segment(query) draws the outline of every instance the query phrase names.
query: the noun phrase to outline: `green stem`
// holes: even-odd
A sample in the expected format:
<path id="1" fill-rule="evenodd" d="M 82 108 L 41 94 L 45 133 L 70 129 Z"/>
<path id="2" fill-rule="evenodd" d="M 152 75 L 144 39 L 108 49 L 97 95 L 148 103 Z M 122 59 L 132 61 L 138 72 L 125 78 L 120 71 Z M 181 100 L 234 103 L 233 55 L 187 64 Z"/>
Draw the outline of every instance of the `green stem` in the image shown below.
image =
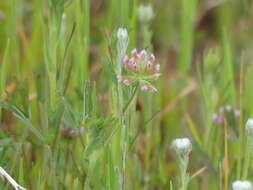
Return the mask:
<path id="1" fill-rule="evenodd" d="M 251 156 L 251 152 L 253 147 L 252 148 L 251 142 L 249 142 L 247 141 L 246 149 L 244 167 L 242 177 L 242 179 L 246 179 L 247 178 L 250 165 Z"/>
<path id="2" fill-rule="evenodd" d="M 181 186 L 180 190 L 187 190 L 187 188 L 189 181 L 189 175 L 187 174 L 187 170 L 189 159 L 188 155 L 182 155 L 184 156 L 179 158 L 180 162 L 180 172 Z"/>

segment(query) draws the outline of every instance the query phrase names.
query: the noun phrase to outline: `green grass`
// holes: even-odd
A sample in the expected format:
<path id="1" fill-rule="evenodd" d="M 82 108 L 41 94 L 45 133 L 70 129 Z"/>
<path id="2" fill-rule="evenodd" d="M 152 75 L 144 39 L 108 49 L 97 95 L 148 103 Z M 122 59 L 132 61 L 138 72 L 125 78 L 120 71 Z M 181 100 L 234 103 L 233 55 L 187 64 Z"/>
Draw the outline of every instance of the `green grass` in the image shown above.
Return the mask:
<path id="1" fill-rule="evenodd" d="M 253 3 L 249 0 L 236 1 L 232 0 L 222 1 L 214 5 L 214 1 L 180 0 L 155 0 L 151 1 L 123 0 L 1 0 L 0 5 L 0 164 L 20 185 L 30 190 L 86 189 L 107 190 L 165 190 L 180 189 L 180 168 L 177 157 L 170 145 L 174 138 L 189 137 L 193 145 L 187 172 L 191 177 L 187 190 L 229 190 L 234 180 L 251 180 L 253 176 L 252 157 L 252 148 L 246 138 L 244 127 L 247 119 L 253 116 L 252 53 Z M 122 64 L 123 55 L 129 56 L 133 48 L 144 49 L 149 53 L 153 52 L 161 66 L 161 75 L 157 81 L 152 84 L 158 89 L 157 93 L 144 92 L 140 90 L 140 83 L 127 86 L 117 80 L 117 75 L 125 75 L 126 71 Z M 226 120 L 223 125 L 216 125 L 212 119 L 214 113 L 218 113 L 220 108 L 229 105 L 240 111 L 240 117 L 237 121 L 232 113 L 225 113 Z M 138 7 L 149 4 L 153 7 L 153 18 L 147 22 L 139 19 Z M 126 49 L 118 48 L 117 30 L 122 27 L 128 30 L 128 43 Z M 0 189 L 13 189 L 6 181 L 0 180 Z"/>

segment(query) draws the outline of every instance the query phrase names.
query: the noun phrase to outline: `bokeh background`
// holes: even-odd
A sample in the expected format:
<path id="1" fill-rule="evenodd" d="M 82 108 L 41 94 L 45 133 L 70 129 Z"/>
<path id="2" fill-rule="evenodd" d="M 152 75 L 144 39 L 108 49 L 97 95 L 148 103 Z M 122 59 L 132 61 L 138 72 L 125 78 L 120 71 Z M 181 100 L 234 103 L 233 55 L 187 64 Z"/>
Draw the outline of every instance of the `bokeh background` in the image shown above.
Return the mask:
<path id="1" fill-rule="evenodd" d="M 119 125 L 117 120 L 118 108 L 117 82 L 115 72 L 115 58 L 117 54 L 117 31 L 119 27 L 127 28 L 129 36 L 128 56 L 133 48 L 142 49 L 153 52 L 161 66 L 161 76 L 155 85 L 158 89 L 158 93 L 139 92 L 136 101 L 125 116 L 126 124 L 128 128 L 125 189 L 163 190 L 168 189 L 179 189 L 180 183 L 177 157 L 170 147 L 172 140 L 179 137 L 187 137 L 191 139 L 193 147 L 189 163 L 188 172 L 193 178 L 190 182 L 188 190 L 203 190 L 230 189 L 232 181 L 239 179 L 252 179 L 251 149 L 247 146 L 244 131 L 245 120 L 252 115 L 253 70 L 252 59 L 253 2 L 249 0 L 75 0 L 0 0 L 0 165 L 22 185 L 28 189 L 99 189 L 120 189 L 121 153 Z M 124 103 L 131 97 L 132 89 L 124 86 Z M 1 180 L 0 189 L 12 189 L 10 185 Z"/>

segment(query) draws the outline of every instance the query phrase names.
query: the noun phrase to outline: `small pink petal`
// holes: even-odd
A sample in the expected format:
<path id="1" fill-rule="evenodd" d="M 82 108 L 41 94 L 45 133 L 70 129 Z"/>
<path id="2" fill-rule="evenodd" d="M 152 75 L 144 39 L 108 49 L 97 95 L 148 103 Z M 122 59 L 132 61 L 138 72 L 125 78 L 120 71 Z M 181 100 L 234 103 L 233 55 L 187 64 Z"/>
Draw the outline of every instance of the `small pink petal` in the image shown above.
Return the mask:
<path id="1" fill-rule="evenodd" d="M 235 110 L 234 113 L 236 119 L 239 120 L 240 118 L 240 110 Z"/>
<path id="2" fill-rule="evenodd" d="M 127 64 L 129 60 L 128 56 L 124 56 L 123 61 L 124 64 Z"/>
<path id="3" fill-rule="evenodd" d="M 160 73 L 156 73 L 152 75 L 152 80 L 157 80 L 160 76 L 161 74 Z"/>
<path id="4" fill-rule="evenodd" d="M 222 114 L 217 115 L 219 114 L 213 114 L 212 118 L 213 122 L 217 125 L 223 125 L 224 121 L 224 115 Z"/>
<path id="5" fill-rule="evenodd" d="M 145 85 L 144 85 L 142 86 L 141 87 L 141 91 L 147 91 L 148 89 L 149 88 Z"/>
<path id="6" fill-rule="evenodd" d="M 231 107 L 233 106 L 227 105 L 225 108 L 227 112 L 231 112 L 233 108 Z"/>
<path id="7" fill-rule="evenodd" d="M 151 92 L 153 93 L 157 93 L 157 89 L 155 87 L 151 86 L 150 89 L 151 87 Z"/>
<path id="8" fill-rule="evenodd" d="M 149 61 L 148 60 L 146 67 L 147 70 L 150 70 L 152 67 L 152 63 Z"/>
<path id="9" fill-rule="evenodd" d="M 153 63 L 154 63 L 156 59 L 153 53 L 152 55 L 151 53 L 150 58 L 149 60 Z"/>
<path id="10" fill-rule="evenodd" d="M 135 62 L 134 58 L 130 58 L 132 59 L 129 59 L 128 63 L 130 64 L 128 65 L 131 65 L 135 63 Z"/>
<path id="11" fill-rule="evenodd" d="M 124 81 L 123 79 L 123 83 L 128 86 L 129 84 L 130 86 L 130 84 L 129 80 L 125 79 Z"/>
<path id="12" fill-rule="evenodd" d="M 138 53 L 136 48 L 131 51 L 131 56 L 135 58 L 138 58 Z"/>
<path id="13" fill-rule="evenodd" d="M 142 50 L 140 53 L 140 56 L 143 60 L 147 55 L 147 54 L 146 50 Z"/>
<path id="14" fill-rule="evenodd" d="M 155 67 L 155 71 L 158 72 L 160 71 L 160 64 L 156 64 Z"/>
<path id="15" fill-rule="evenodd" d="M 224 107 L 221 107 L 219 111 L 219 113 L 224 113 Z"/>

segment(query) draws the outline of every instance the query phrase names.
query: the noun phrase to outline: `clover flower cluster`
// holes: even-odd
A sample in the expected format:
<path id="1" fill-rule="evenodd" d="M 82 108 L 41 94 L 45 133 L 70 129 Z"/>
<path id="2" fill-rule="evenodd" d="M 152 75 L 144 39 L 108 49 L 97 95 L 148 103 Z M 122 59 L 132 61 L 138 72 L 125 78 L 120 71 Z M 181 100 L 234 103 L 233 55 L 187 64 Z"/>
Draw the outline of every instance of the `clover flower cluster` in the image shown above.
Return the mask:
<path id="1" fill-rule="evenodd" d="M 224 107 L 221 107 L 218 113 L 213 114 L 212 119 L 214 124 L 215 123 L 217 125 L 224 125 L 226 117 L 226 113 L 232 113 L 237 121 L 238 120 L 240 119 L 240 111 L 236 109 L 234 109 L 229 105 L 228 105 Z"/>
<path id="2" fill-rule="evenodd" d="M 67 140 L 71 140 L 78 136 L 83 134 L 84 130 L 84 127 L 82 127 L 78 130 L 75 130 L 70 128 L 62 127 L 60 130 L 61 137 Z"/>
<path id="3" fill-rule="evenodd" d="M 240 180 L 233 182 L 232 185 L 232 189 L 235 190 L 252 190 L 252 188 L 253 190 L 252 185 L 250 181 L 238 181 Z"/>
<path id="4" fill-rule="evenodd" d="M 160 77 L 160 72 L 159 74 L 160 68 L 160 64 L 155 63 L 156 59 L 154 55 L 152 54 L 149 55 L 145 50 L 138 52 L 136 48 L 131 51 L 131 57 L 125 56 L 122 61 L 124 66 L 125 75 L 117 77 L 119 81 L 128 86 L 132 84 L 136 84 L 138 83 L 140 84 L 140 88 L 142 91 L 146 91 L 157 92 L 157 90 L 152 84 L 152 82 L 156 80 Z"/>

